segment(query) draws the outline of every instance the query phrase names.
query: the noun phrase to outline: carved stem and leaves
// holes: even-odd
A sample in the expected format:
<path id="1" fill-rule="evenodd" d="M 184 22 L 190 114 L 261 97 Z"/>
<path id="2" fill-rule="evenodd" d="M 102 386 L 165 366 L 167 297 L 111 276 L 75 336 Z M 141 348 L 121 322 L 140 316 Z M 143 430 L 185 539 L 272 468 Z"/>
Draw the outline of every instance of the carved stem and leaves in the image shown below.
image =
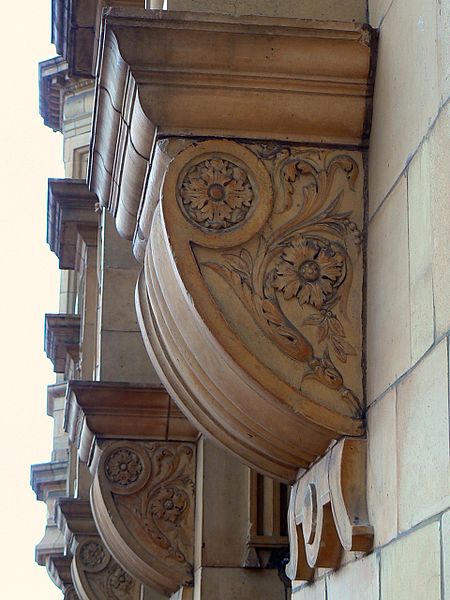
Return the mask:
<path id="1" fill-rule="evenodd" d="M 361 414 L 362 401 L 346 386 L 337 364 L 347 362 L 349 356 L 357 356 L 357 351 L 347 339 L 346 328 L 348 300 L 353 277 L 352 264 L 349 248 L 353 246 L 359 251 L 362 235 L 352 217 L 351 211 L 342 209 L 344 192 L 353 191 L 359 172 L 356 162 L 349 156 L 314 150 L 304 150 L 293 154 L 291 148 L 269 147 L 259 149 L 260 158 L 272 161 L 271 175 L 274 192 L 274 206 L 272 216 L 259 234 L 258 243 L 222 254 L 223 261 L 209 261 L 203 265 L 215 271 L 231 286 L 265 334 L 288 356 L 307 365 L 302 381 L 313 380 L 333 390 L 339 391 L 343 401 L 349 405 L 356 416 Z M 308 309 L 300 328 L 288 315 L 293 303 Z M 314 331 L 314 335 L 308 336 L 308 330 Z"/>

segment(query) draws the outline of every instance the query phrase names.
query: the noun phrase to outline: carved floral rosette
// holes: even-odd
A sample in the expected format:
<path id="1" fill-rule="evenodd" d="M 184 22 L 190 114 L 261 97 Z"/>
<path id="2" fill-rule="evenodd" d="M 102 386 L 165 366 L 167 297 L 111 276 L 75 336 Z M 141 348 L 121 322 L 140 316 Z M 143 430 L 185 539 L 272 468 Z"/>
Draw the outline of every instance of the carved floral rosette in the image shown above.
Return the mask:
<path id="1" fill-rule="evenodd" d="M 101 455 L 91 492 L 91 506 L 100 533 L 118 562 L 143 583 L 165 595 L 169 595 L 183 585 L 192 585 L 194 520 L 195 444 L 179 442 L 140 442 L 123 440 L 119 442 L 100 442 Z"/>
<path id="2" fill-rule="evenodd" d="M 286 481 L 293 481 L 299 467 L 306 467 L 325 451 L 331 441 L 343 435 L 359 436 L 364 432 L 362 371 L 363 171 L 360 153 L 311 148 L 282 144 L 240 144 L 227 140 L 212 140 L 190 144 L 173 159 L 165 175 L 160 201 L 154 211 L 143 273 L 137 291 L 138 316 L 146 347 L 168 390 L 199 429 L 210 435 L 256 469 Z"/>
<path id="3" fill-rule="evenodd" d="M 71 566 L 72 576 L 76 591 L 72 588 L 67 590 L 68 598 L 79 598 L 83 600 L 96 600 L 100 598 L 107 600 L 140 600 L 141 586 L 139 582 L 122 568 L 112 557 L 99 536 L 91 536 L 89 537 L 80 537 Z"/>

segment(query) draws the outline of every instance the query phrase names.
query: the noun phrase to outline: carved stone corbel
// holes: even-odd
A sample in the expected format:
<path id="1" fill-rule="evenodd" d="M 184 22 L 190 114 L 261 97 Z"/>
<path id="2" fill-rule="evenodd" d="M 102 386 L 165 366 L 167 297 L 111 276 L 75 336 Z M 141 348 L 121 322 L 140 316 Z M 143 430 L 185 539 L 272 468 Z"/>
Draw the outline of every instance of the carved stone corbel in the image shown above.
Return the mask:
<path id="1" fill-rule="evenodd" d="M 97 600 L 101 599 L 116 600 L 140 600 L 141 594 L 141 584 L 129 574 L 114 560 L 98 534 L 92 515 L 88 501 L 76 499 L 61 499 L 57 505 L 57 512 L 58 524 L 65 537 L 67 545 L 73 557 L 71 564 L 71 573 L 75 591 L 80 600 Z"/>
<path id="2" fill-rule="evenodd" d="M 142 275 L 137 292 L 138 318 L 146 346 L 164 384 L 197 426 L 257 469 L 279 479 L 293 482 L 299 467 L 307 467 L 342 435 L 358 436 L 364 433 L 362 373 L 362 283 L 363 255 L 361 247 L 364 208 L 362 159 L 359 152 L 330 150 L 282 144 L 243 144 L 228 140 L 213 140 L 191 143 L 177 154 L 167 167 L 159 203 L 154 205 Z"/>
<path id="3" fill-rule="evenodd" d="M 319 567 L 338 568 L 343 550 L 368 552 L 372 547 L 373 539 L 373 529 L 369 523 L 366 504 L 366 439 L 343 438 L 336 444 L 293 485 L 291 495 L 288 519 L 290 543 L 290 561 L 285 571 L 291 580 L 311 580 L 314 575 L 314 569 Z"/>
<path id="4" fill-rule="evenodd" d="M 195 444 L 175 442 L 135 442 L 124 440 L 100 445 L 101 456 L 91 491 L 91 502 L 96 521 L 106 543 L 112 550 L 118 561 L 143 582 L 163 594 L 169 595 L 181 587 L 193 585 L 193 550 L 195 494 Z"/>
<path id="5" fill-rule="evenodd" d="M 46 564 L 49 575 L 51 579 L 59 589 L 60 588 L 64 595 L 64 600 L 80 600 L 78 595 L 73 585 L 71 570 L 72 555 L 68 554 L 67 555 L 61 554 L 57 554 L 49 557 Z"/>
<path id="6" fill-rule="evenodd" d="M 80 329 L 80 318 L 78 315 L 66 314 L 45 314 L 45 349 L 47 356 L 53 364 L 55 373 L 64 373 L 67 368 L 68 361 L 72 360 L 74 364 L 77 364 L 79 359 Z"/>
<path id="7" fill-rule="evenodd" d="M 94 480 L 91 490 L 91 506 L 99 533 L 116 560 L 130 573 L 149 587 L 167 596 L 183 586 L 193 585 L 194 508 L 195 504 L 195 443 L 198 433 L 176 407 L 166 392 L 162 389 L 128 384 L 72 381 L 68 385 L 66 412 L 66 428 L 72 442 L 76 444 L 81 459 L 89 464 Z"/>

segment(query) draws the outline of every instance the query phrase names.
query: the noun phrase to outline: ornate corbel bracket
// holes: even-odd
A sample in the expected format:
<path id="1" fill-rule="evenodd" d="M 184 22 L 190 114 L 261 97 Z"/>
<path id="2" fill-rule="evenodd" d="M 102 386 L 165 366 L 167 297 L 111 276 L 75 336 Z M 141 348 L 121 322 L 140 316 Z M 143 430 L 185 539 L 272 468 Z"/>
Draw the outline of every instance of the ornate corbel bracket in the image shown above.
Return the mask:
<path id="1" fill-rule="evenodd" d="M 150 229 L 141 228 L 142 236 L 148 240 L 143 273 L 137 291 L 138 318 L 146 346 L 164 384 L 199 429 L 214 438 L 258 470 L 285 481 L 293 481 L 299 467 L 307 468 L 336 439 L 343 435 L 358 436 L 364 433 L 362 371 L 362 300 L 363 254 L 361 247 L 364 209 L 362 156 L 359 152 L 321 149 L 284 144 L 246 144 L 223 140 L 195 141 L 177 153 L 166 170 L 159 203 L 152 205 L 152 220 L 144 208 L 141 214 Z"/>
<path id="2" fill-rule="evenodd" d="M 106 543 L 113 551 L 117 560 L 144 583 L 163 594 L 169 595 L 181 587 L 193 585 L 193 549 L 195 494 L 195 444 L 175 442 L 136 442 L 124 441 L 102 443 L 100 447 L 101 455 L 91 492 L 91 502 L 96 521 Z"/>
<path id="3" fill-rule="evenodd" d="M 167 596 L 183 585 L 192 585 L 195 491 L 195 443 L 198 433 L 180 412 L 163 389 L 117 383 L 81 382 L 69 382 L 66 407 L 66 428 L 72 442 L 76 444 L 81 459 L 89 464 L 94 479 L 91 489 L 91 506 L 100 535 L 116 560 L 130 573 L 149 587 Z"/>
<path id="4" fill-rule="evenodd" d="M 369 524 L 366 505 L 366 440 L 344 438 L 337 443 L 293 485 L 291 495 L 288 519 L 290 543 L 290 561 L 285 571 L 291 580 L 309 580 L 313 578 L 315 567 L 338 568 L 343 551 L 356 551 L 367 552 L 372 548 L 373 538 L 373 529 Z"/>
<path id="5" fill-rule="evenodd" d="M 141 600 L 141 583 L 125 571 L 113 558 L 101 539 L 97 531 L 88 501 L 77 499 L 61 499 L 57 505 L 57 514 L 58 524 L 65 537 L 68 548 L 73 556 L 71 564 L 71 573 L 76 595 L 68 590 L 69 598 L 78 598 L 82 600 L 97 600 L 101 598 L 110 598 L 116 600 Z"/>

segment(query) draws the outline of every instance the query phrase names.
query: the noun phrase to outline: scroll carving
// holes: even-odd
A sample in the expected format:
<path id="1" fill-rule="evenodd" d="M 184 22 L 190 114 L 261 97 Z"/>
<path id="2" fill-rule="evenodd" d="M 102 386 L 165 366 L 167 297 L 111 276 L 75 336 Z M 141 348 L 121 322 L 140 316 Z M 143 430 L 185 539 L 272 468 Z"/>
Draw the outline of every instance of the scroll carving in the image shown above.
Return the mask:
<path id="1" fill-rule="evenodd" d="M 285 571 L 291 580 L 311 580 L 314 575 L 314 569 L 318 567 L 335 568 L 339 566 L 343 551 L 370 551 L 373 541 L 373 531 L 368 520 L 366 505 L 366 480 L 365 476 L 366 454 L 366 440 L 345 438 L 334 446 L 293 485 L 291 495 L 288 519 L 290 543 L 290 561 Z"/>
<path id="2" fill-rule="evenodd" d="M 80 598 L 88 600 L 100 598 L 107 600 L 139 600 L 141 591 L 141 585 L 117 563 L 113 560 L 110 554 L 98 536 L 82 537 L 77 547 L 72 565 L 73 578 L 78 594 L 69 597 Z"/>
<path id="3" fill-rule="evenodd" d="M 362 380 L 363 174 L 360 153 L 275 144 L 240 144 L 224 139 L 189 144 L 174 157 L 165 176 L 160 202 L 154 210 L 143 275 L 137 290 L 138 316 L 146 347 L 166 387 L 199 429 L 204 431 L 259 471 L 286 481 L 292 481 L 300 467 L 307 468 L 336 439 L 344 435 L 356 436 L 364 434 L 363 412 L 364 404 Z"/>
<path id="4" fill-rule="evenodd" d="M 122 441 L 111 443 L 105 442 L 101 444 L 101 456 L 93 486 L 91 504 L 102 537 L 114 553 L 115 558 L 132 574 L 142 582 L 164 594 L 170 595 L 182 585 L 192 585 L 195 458 L 195 444 L 171 442 L 132 442 Z"/>

